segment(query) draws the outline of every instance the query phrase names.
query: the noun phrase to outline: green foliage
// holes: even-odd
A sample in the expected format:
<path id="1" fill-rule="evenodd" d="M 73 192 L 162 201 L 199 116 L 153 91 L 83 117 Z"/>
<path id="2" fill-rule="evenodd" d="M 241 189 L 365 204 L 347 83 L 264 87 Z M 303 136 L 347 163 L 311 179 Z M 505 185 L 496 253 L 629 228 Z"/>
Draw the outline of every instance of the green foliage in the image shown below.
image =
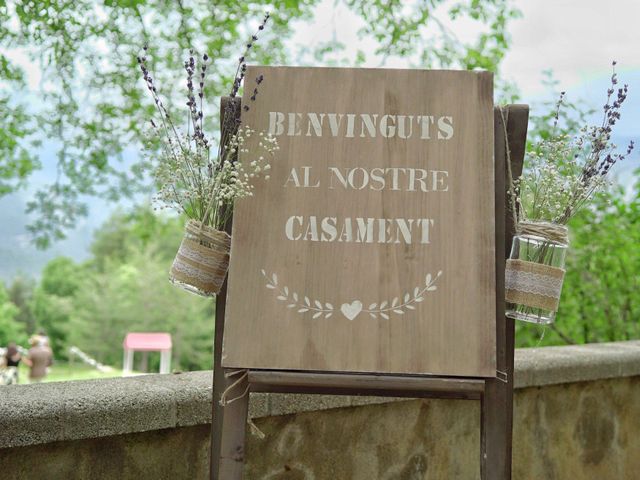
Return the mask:
<path id="1" fill-rule="evenodd" d="M 146 123 L 153 111 L 153 104 L 145 92 L 136 62 L 142 46 L 147 42 L 157 84 L 168 108 L 184 102 L 184 84 L 179 80 L 182 60 L 189 48 L 208 53 L 213 60 L 208 76 L 207 93 L 211 99 L 226 94 L 230 85 L 235 61 L 242 51 L 244 43 L 267 9 L 271 11 L 273 21 L 255 47 L 254 58 L 257 64 L 291 64 L 286 46 L 294 21 L 307 18 L 319 0 L 287 0 L 244 2 L 233 0 L 187 0 L 172 2 L 161 0 L 112 1 L 82 0 L 54 0 L 45 2 L 31 1 L 0 3 L 0 47 L 7 49 L 26 49 L 42 69 L 42 88 L 34 93 L 38 100 L 27 108 L 7 100 L 25 91 L 24 74 L 6 57 L 0 55 L 0 85 L 8 94 L 0 94 L 0 154 L 9 161 L 0 165 L 0 195 L 15 188 L 39 167 L 37 160 L 28 154 L 28 142 L 33 136 L 57 141 L 58 175 L 53 184 L 41 189 L 28 205 L 28 211 L 37 216 L 30 229 L 38 247 L 47 247 L 75 225 L 78 219 L 87 215 L 85 195 L 98 196 L 113 200 L 134 195 L 151 187 L 145 160 L 125 161 L 125 149 L 140 150 Z M 486 68 L 495 72 L 508 47 L 507 23 L 518 14 L 509 0 L 459 1 L 448 7 L 443 0 L 419 0 L 410 8 L 399 1 L 342 0 L 367 23 L 360 35 L 379 44 L 378 55 L 414 57 L 418 66 L 436 67 Z M 450 31 L 445 23 L 465 19 L 482 26 L 476 41 L 465 44 Z M 345 46 L 331 42 L 311 52 L 317 65 L 336 63 L 331 56 Z M 361 64 L 366 60 L 362 51 L 350 63 Z M 207 105 L 206 110 L 217 112 L 217 106 Z M 204 128 L 210 131 L 214 127 L 211 123 Z"/>
<path id="2" fill-rule="evenodd" d="M 516 347 L 526 347 L 624 340 L 640 337 L 640 298 L 637 294 L 640 278 L 640 183 L 630 192 L 626 192 L 615 182 L 612 188 L 594 197 L 591 206 L 585 208 L 569 222 L 570 236 L 570 247 L 568 251 L 565 280 L 555 325 L 543 327 L 516 321 Z M 594 112 L 590 103 L 571 96 L 570 91 L 564 100 L 555 134 L 575 135 Z M 534 106 L 530 121 L 528 136 L 528 151 L 533 152 L 536 143 L 551 139 L 557 101 L 553 99 Z M 558 84 L 550 71 L 546 71 L 544 84 L 559 97 Z M 633 174 L 640 177 L 640 170 Z"/>
<path id="3" fill-rule="evenodd" d="M 78 288 L 82 278 L 82 268 L 71 259 L 66 257 L 58 257 L 47 264 L 43 270 L 40 284 L 40 288 L 44 293 L 61 297 L 68 297 L 73 295 Z"/>
<path id="4" fill-rule="evenodd" d="M 173 368 L 187 370 L 211 368 L 213 327 L 213 304 L 210 300 L 199 298 L 171 285 L 168 280 L 168 270 L 180 242 L 184 223 L 182 219 L 157 216 L 150 208 L 143 206 L 128 212 L 117 212 L 97 231 L 91 249 L 93 257 L 81 265 L 61 256 L 48 263 L 35 290 L 31 304 L 38 328 L 44 330 L 49 336 L 56 359 L 67 358 L 68 347 L 75 345 L 102 363 L 119 367 L 122 360 L 122 342 L 127 332 L 137 331 L 146 332 L 166 331 L 171 334 L 174 342 Z M 159 359 L 151 356 L 150 369 L 157 369 Z"/>
<path id="5" fill-rule="evenodd" d="M 416 56 L 419 60 L 419 66 L 433 68 L 485 69 L 496 72 L 508 48 L 508 40 L 507 25 L 510 20 L 518 17 L 521 13 L 507 0 L 468 1 L 448 2 L 441 0 L 420 0 L 411 4 L 401 0 L 346 0 L 347 4 L 365 20 L 366 24 L 358 33 L 362 36 L 369 36 L 376 40 L 378 47 L 375 53 L 386 58 L 393 56 L 406 58 Z M 467 29 L 470 24 L 481 28 L 473 42 L 463 43 L 449 25 L 459 21 L 465 21 Z"/>
<path id="6" fill-rule="evenodd" d="M 64 297 L 53 294 L 49 294 L 41 288 L 37 288 L 34 294 L 33 301 L 33 311 L 36 319 L 37 331 L 43 330 L 48 336 L 55 358 L 67 358 L 66 342 L 69 331 L 69 321 L 74 312 L 73 297 Z"/>
<path id="7" fill-rule="evenodd" d="M 8 294 L 3 284 L 0 282 L 0 346 L 5 347 L 9 342 L 24 343 L 26 340 L 26 332 L 23 325 L 15 319 L 19 313 L 18 307 L 11 302 Z"/>
<path id="8" fill-rule="evenodd" d="M 11 90 L 20 92 L 26 89 L 24 70 L 15 65 L 4 55 L 0 52 L 0 177 L 0 196 L 11 192 L 22 186 L 30 174 L 41 165 L 30 151 L 30 147 L 38 145 L 31 137 L 34 131 L 32 122 L 26 107 L 21 101 L 22 96 L 17 97 L 9 94 Z M 8 21 L 9 17 L 4 7 L 4 3 L 0 1 L 0 25 Z M 12 36 L 5 32 L 3 37 L 1 26 L 0 29 L 0 38 L 5 41 L 0 41 L 0 47 L 4 46 L 12 40 Z"/>
<path id="9" fill-rule="evenodd" d="M 152 246 L 145 251 L 136 252 L 128 263 L 108 265 L 105 271 L 95 274 L 80 288 L 75 299 L 75 312 L 71 325 L 70 344 L 77 345 L 102 363 L 119 366 L 122 360 L 122 342 L 127 332 L 170 332 L 174 342 L 173 368 L 186 370 L 211 368 L 213 333 L 213 319 L 212 302 L 189 294 L 171 285 L 168 280 L 167 271 L 170 263 L 158 256 Z"/>
<path id="10" fill-rule="evenodd" d="M 16 133 L 37 129 L 44 137 L 61 142 L 57 153 L 59 175 L 54 184 L 42 189 L 28 205 L 28 210 L 39 216 L 30 229 L 38 245 L 45 248 L 52 241 L 63 237 L 66 230 L 74 226 L 78 218 L 87 214 L 82 195 L 93 195 L 111 199 L 130 196 L 149 187 L 149 180 L 144 174 L 144 165 L 124 161 L 125 148 L 138 145 L 153 107 L 142 86 L 135 58 L 147 42 L 156 78 L 169 104 L 182 101 L 183 82 L 179 82 L 182 58 L 191 47 L 208 52 L 215 62 L 210 71 L 211 81 L 207 91 L 213 99 L 228 89 L 233 68 L 232 63 L 241 53 L 249 31 L 248 27 L 261 19 L 265 8 L 272 10 L 274 21 L 265 35 L 264 47 L 256 46 L 256 58 L 265 63 L 284 63 L 284 42 L 289 34 L 289 21 L 307 16 L 312 0 L 278 0 L 267 5 L 251 2 L 191 0 L 176 2 L 153 0 L 99 2 L 95 0 L 80 0 L 72 2 L 58 0 L 49 2 L 29 1 L 0 5 L 0 46 L 7 48 L 26 48 L 41 67 L 46 83 L 37 93 L 39 101 L 30 114 L 31 122 L 2 115 L 0 133 L 13 126 Z M 9 165 L 0 175 L 9 179 L 18 178 L 19 167 Z M 0 72 L 0 80 L 16 70 L 8 63 Z M 14 162 L 26 162 L 16 150 Z"/>
<path id="11" fill-rule="evenodd" d="M 49 262 L 44 268 L 40 282 L 34 293 L 33 302 L 33 313 L 35 317 L 38 330 L 42 329 L 46 332 L 50 339 L 52 349 L 56 358 L 66 358 L 67 339 L 69 332 L 69 321 L 75 313 L 74 302 L 74 297 L 80 286 L 86 279 L 85 268 L 66 257 L 58 257 Z"/>
<path id="12" fill-rule="evenodd" d="M 640 243 L 640 184 L 638 182 L 630 198 L 625 198 L 624 190 L 618 187 L 607 193 L 595 197 L 592 208 L 585 209 L 569 223 L 571 244 L 567 259 L 566 273 L 560 305 L 555 326 L 546 332 L 541 345 L 614 341 L 640 338 Z M 538 344 L 543 328 L 518 323 L 518 346 L 532 346 Z"/>
<path id="13" fill-rule="evenodd" d="M 5 96 L 0 91 L 0 114 L 1 118 L 0 139 L 0 184 L 0 196 L 11 192 L 22 186 L 31 173 L 40 166 L 39 162 L 30 152 L 29 147 L 33 144 L 26 141 L 32 133 L 27 112 L 23 105 L 16 105 L 11 102 L 9 97 Z"/>
<path id="14" fill-rule="evenodd" d="M 33 311 L 33 294 L 35 286 L 35 282 L 22 276 L 16 276 L 8 288 L 8 294 L 11 301 L 19 309 L 16 320 L 22 324 L 25 329 L 27 334 L 31 335 L 35 332 L 36 324 L 36 320 Z"/>
<path id="15" fill-rule="evenodd" d="M 635 186 L 632 198 L 626 200 L 624 190 L 618 187 L 609 194 L 601 196 L 595 201 L 593 209 L 586 210 L 571 225 L 573 250 L 568 259 L 568 271 L 564 295 L 566 299 L 559 314 L 568 321 L 562 330 L 568 338 L 580 343 L 621 340 L 640 338 L 640 236 L 640 183 Z"/>
<path id="16" fill-rule="evenodd" d="M 181 239 L 184 222 L 178 217 L 159 217 L 150 207 L 142 206 L 128 212 L 118 211 L 98 230 L 94 234 L 94 239 L 90 248 L 93 256 L 90 262 L 91 266 L 99 271 L 104 272 L 109 264 L 122 264 L 131 260 L 139 252 L 152 249 L 158 261 L 170 262 L 174 256 Z"/>

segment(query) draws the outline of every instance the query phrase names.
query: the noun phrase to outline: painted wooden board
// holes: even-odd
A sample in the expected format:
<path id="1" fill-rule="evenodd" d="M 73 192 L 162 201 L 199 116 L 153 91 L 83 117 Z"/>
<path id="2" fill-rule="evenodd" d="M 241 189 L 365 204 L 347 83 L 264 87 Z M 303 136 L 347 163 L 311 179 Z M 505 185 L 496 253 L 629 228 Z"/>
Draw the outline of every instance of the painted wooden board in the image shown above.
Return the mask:
<path id="1" fill-rule="evenodd" d="M 246 94 L 243 103 L 252 106 L 242 117 L 244 124 L 276 134 L 280 147 L 272 164 L 270 181 L 258 182 L 254 196 L 240 201 L 235 207 L 222 363 L 226 367 L 319 371 L 449 375 L 494 377 L 496 369 L 495 239 L 492 75 L 486 72 L 276 67 L 250 67 L 247 73 L 249 87 L 260 73 L 265 76 L 255 103 Z"/>

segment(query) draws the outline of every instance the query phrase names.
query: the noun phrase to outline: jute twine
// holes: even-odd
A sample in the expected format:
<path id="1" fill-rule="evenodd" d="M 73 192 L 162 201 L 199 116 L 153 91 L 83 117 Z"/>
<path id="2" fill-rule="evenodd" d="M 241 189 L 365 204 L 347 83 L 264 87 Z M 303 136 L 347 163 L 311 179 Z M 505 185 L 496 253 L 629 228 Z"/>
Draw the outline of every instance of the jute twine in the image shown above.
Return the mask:
<path id="1" fill-rule="evenodd" d="M 513 224 L 516 228 L 516 232 L 520 234 L 527 234 L 540 237 L 557 243 L 568 244 L 568 231 L 566 226 L 547 222 L 518 220 L 517 195 L 513 176 L 511 154 L 508 138 L 507 124 L 508 120 L 508 110 L 499 105 L 498 109 L 501 116 L 505 145 L 508 191 L 509 209 L 512 216 Z"/>
<path id="2" fill-rule="evenodd" d="M 225 373 L 225 378 L 231 378 L 238 375 L 238 378 L 230 384 L 227 387 L 222 393 L 219 402 L 222 407 L 224 407 L 244 397 L 249 394 L 249 390 L 250 388 L 248 382 L 249 370 L 233 370 Z M 235 388 L 246 382 L 247 384 L 245 388 L 240 395 L 230 398 L 230 396 Z"/>
<path id="3" fill-rule="evenodd" d="M 568 230 L 566 226 L 547 222 L 523 221 L 519 221 L 516 227 L 516 232 L 520 235 L 529 235 L 539 237 L 558 244 L 568 245 Z"/>
<path id="4" fill-rule="evenodd" d="M 508 259 L 506 263 L 506 271 L 505 282 L 507 302 L 550 311 L 557 311 L 565 269 L 560 268 L 534 262 L 512 259 Z"/>
<path id="5" fill-rule="evenodd" d="M 228 405 L 249 395 L 250 387 L 248 382 L 249 372 L 248 370 L 233 370 L 224 373 L 226 380 L 238 376 L 233 382 L 228 385 L 226 389 L 222 392 L 219 403 L 222 407 L 226 407 Z M 266 436 L 258 427 L 249 415 L 247 418 L 247 423 L 251 429 L 251 433 L 261 439 L 267 438 Z M 233 397 L 231 395 L 233 391 L 242 386 L 243 383 L 247 383 L 245 387 L 240 393 Z"/>
<path id="6" fill-rule="evenodd" d="M 231 238 L 227 233 L 202 224 L 200 221 L 190 220 L 186 224 L 184 237 L 170 270 L 171 279 L 192 286 L 207 295 L 215 295 L 220 291 L 228 269 Z"/>

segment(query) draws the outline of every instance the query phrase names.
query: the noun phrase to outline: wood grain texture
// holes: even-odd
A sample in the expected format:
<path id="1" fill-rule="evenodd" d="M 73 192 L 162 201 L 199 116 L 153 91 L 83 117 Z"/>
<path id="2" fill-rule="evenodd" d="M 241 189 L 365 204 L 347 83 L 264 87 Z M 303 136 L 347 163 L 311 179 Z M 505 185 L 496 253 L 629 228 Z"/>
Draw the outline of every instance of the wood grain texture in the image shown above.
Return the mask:
<path id="1" fill-rule="evenodd" d="M 515 226 L 512 221 L 512 216 L 505 209 L 505 165 L 506 157 L 504 131 L 501 114 L 496 109 L 495 150 L 496 163 L 495 180 L 495 218 L 499 220 L 495 223 L 496 249 L 496 303 L 497 369 L 507 374 L 504 381 L 493 378 L 482 379 L 408 376 L 331 374 L 315 372 L 249 371 L 249 382 L 252 391 L 271 392 L 321 393 L 328 394 L 401 396 L 431 398 L 481 399 L 482 405 L 481 430 L 481 477 L 488 480 L 509 480 L 511 476 L 511 450 L 513 399 L 513 374 L 514 324 L 504 316 L 504 258 L 508 253 Z M 505 116 L 508 142 L 510 149 L 514 177 L 518 177 L 522 169 L 527 130 L 528 108 L 525 104 L 506 107 Z M 236 407 L 236 412 L 226 418 L 224 432 L 217 432 L 225 438 L 225 445 L 232 445 L 232 457 L 241 452 L 245 417 L 244 402 Z M 241 479 L 241 463 L 233 459 L 225 467 L 225 477 L 217 477 L 214 472 L 212 478 Z M 219 439 L 214 428 L 214 444 Z M 220 332 L 216 331 L 216 346 Z"/>
<path id="2" fill-rule="evenodd" d="M 503 250 L 504 256 L 496 255 L 496 266 L 502 274 L 497 276 L 497 320 L 496 324 L 497 340 L 497 369 L 505 374 L 503 379 L 487 379 L 485 389 L 481 399 L 481 471 L 483 479 L 511 480 L 511 470 L 513 407 L 515 327 L 514 320 L 504 317 L 504 259 L 509 255 L 512 239 L 515 232 L 515 226 L 512 213 L 507 209 L 503 209 L 505 235 L 503 245 L 496 244 L 497 251 Z M 514 179 L 520 176 L 523 167 L 529 111 L 528 105 L 510 105 L 503 108 L 503 115 L 496 108 L 495 115 L 496 196 L 499 188 L 506 193 L 507 187 L 507 144 L 510 154 L 512 175 Z M 496 209 L 496 219 L 501 213 Z M 505 126 L 508 134 L 505 140 Z M 499 171 L 499 165 L 503 166 Z"/>
<path id="3" fill-rule="evenodd" d="M 249 381 L 253 392 L 256 388 L 265 387 L 285 387 L 291 392 L 295 392 L 297 388 L 351 389 L 355 392 L 363 391 L 382 390 L 399 393 L 403 391 L 436 393 L 437 392 L 454 392 L 468 394 L 479 394 L 484 389 L 484 379 L 471 379 L 412 376 L 400 376 L 333 373 L 289 372 L 262 370 L 250 370 L 249 375 Z"/>
<path id="4" fill-rule="evenodd" d="M 480 400 L 482 395 L 481 391 L 460 391 L 455 389 L 449 390 L 431 390 L 423 388 L 412 389 L 382 388 L 381 387 L 371 388 L 363 386 L 353 387 L 341 387 L 311 386 L 303 385 L 294 387 L 277 385 L 263 384 L 261 383 L 251 387 L 252 393 L 273 393 L 334 395 L 387 397 L 392 398 L 408 398 L 415 399 L 419 398 L 432 399 Z"/>
<path id="5" fill-rule="evenodd" d="M 271 180 L 257 185 L 254 197 L 238 202 L 235 209 L 223 358 L 224 367 L 351 372 L 401 373 L 493 377 L 496 369 L 494 192 L 492 75 L 484 72 L 268 67 L 250 67 L 247 78 L 265 74 L 259 98 L 242 121 L 259 131 L 268 129 L 269 112 L 302 113 L 301 136 L 278 136 L 281 149 L 272 163 Z M 434 219 L 427 244 L 421 244 L 415 232 L 411 242 L 371 243 L 289 240 L 285 235 L 286 220 L 294 215 L 309 218 Z M 306 112 L 391 115 L 452 117 L 455 130 L 452 139 L 437 139 L 438 129 L 432 128 L 429 140 L 421 139 L 416 125 L 411 138 L 372 136 L 357 122 L 353 139 L 330 135 L 326 118 L 322 138 L 305 121 Z M 382 190 L 344 188 L 331 176 L 330 167 L 344 169 L 399 168 L 447 171 L 447 191 L 407 191 L 406 185 Z M 391 302 L 425 286 L 425 275 L 443 271 L 434 291 L 424 292 L 424 300 L 399 314 L 389 312 L 390 319 L 373 318 L 364 311 L 373 303 Z M 295 291 L 301 304 L 307 296 L 311 305 L 331 303 L 334 314 L 313 319 L 314 309 L 287 308 Z M 310 183 L 318 188 L 298 188 L 287 181 L 294 167 L 301 178 L 303 166 L 310 166 Z M 277 275 L 277 289 L 268 289 L 260 270 Z M 361 170 L 356 179 L 365 179 Z"/>
<path id="6" fill-rule="evenodd" d="M 222 428 L 220 438 L 220 452 L 217 476 L 212 477 L 221 480 L 232 480 L 241 479 L 245 460 L 245 441 L 246 427 L 249 403 L 249 394 L 245 391 L 248 387 L 247 378 L 239 374 L 228 376 L 229 370 L 225 370 L 224 381 L 225 389 L 232 387 L 229 398 L 234 400 L 224 407 L 224 415 L 222 419 Z M 240 382 L 233 386 L 236 380 Z"/>
<path id="7" fill-rule="evenodd" d="M 212 428 L 210 456 L 210 480 L 220 480 L 219 471 L 224 412 L 224 408 L 220 404 L 220 399 L 225 387 L 225 380 L 222 365 L 222 348 L 225 320 L 227 292 L 227 281 L 226 279 L 216 299 L 215 322 L 213 354 L 213 388 L 212 411 Z M 228 97 L 222 97 L 220 107 L 220 121 L 221 125 L 231 121 L 235 122 L 240 116 L 240 99 L 232 99 Z M 225 230 L 231 234 L 232 220 L 228 220 Z"/>

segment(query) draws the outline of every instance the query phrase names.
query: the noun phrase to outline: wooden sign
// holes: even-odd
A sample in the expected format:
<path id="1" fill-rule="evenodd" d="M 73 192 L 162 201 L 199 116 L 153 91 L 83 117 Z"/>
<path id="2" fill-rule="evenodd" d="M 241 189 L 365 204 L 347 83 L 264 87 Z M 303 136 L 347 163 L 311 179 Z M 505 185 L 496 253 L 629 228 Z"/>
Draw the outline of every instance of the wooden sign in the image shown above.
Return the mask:
<path id="1" fill-rule="evenodd" d="M 495 238 L 492 74 L 485 72 L 279 67 L 249 67 L 247 79 L 265 75 L 257 101 L 242 100 L 252 108 L 241 117 L 244 124 L 276 136 L 281 147 L 272 163 L 269 181 L 258 181 L 254 195 L 237 203 L 234 218 L 222 365 L 227 368 L 446 375 L 495 377 L 496 371 L 496 335 Z"/>

